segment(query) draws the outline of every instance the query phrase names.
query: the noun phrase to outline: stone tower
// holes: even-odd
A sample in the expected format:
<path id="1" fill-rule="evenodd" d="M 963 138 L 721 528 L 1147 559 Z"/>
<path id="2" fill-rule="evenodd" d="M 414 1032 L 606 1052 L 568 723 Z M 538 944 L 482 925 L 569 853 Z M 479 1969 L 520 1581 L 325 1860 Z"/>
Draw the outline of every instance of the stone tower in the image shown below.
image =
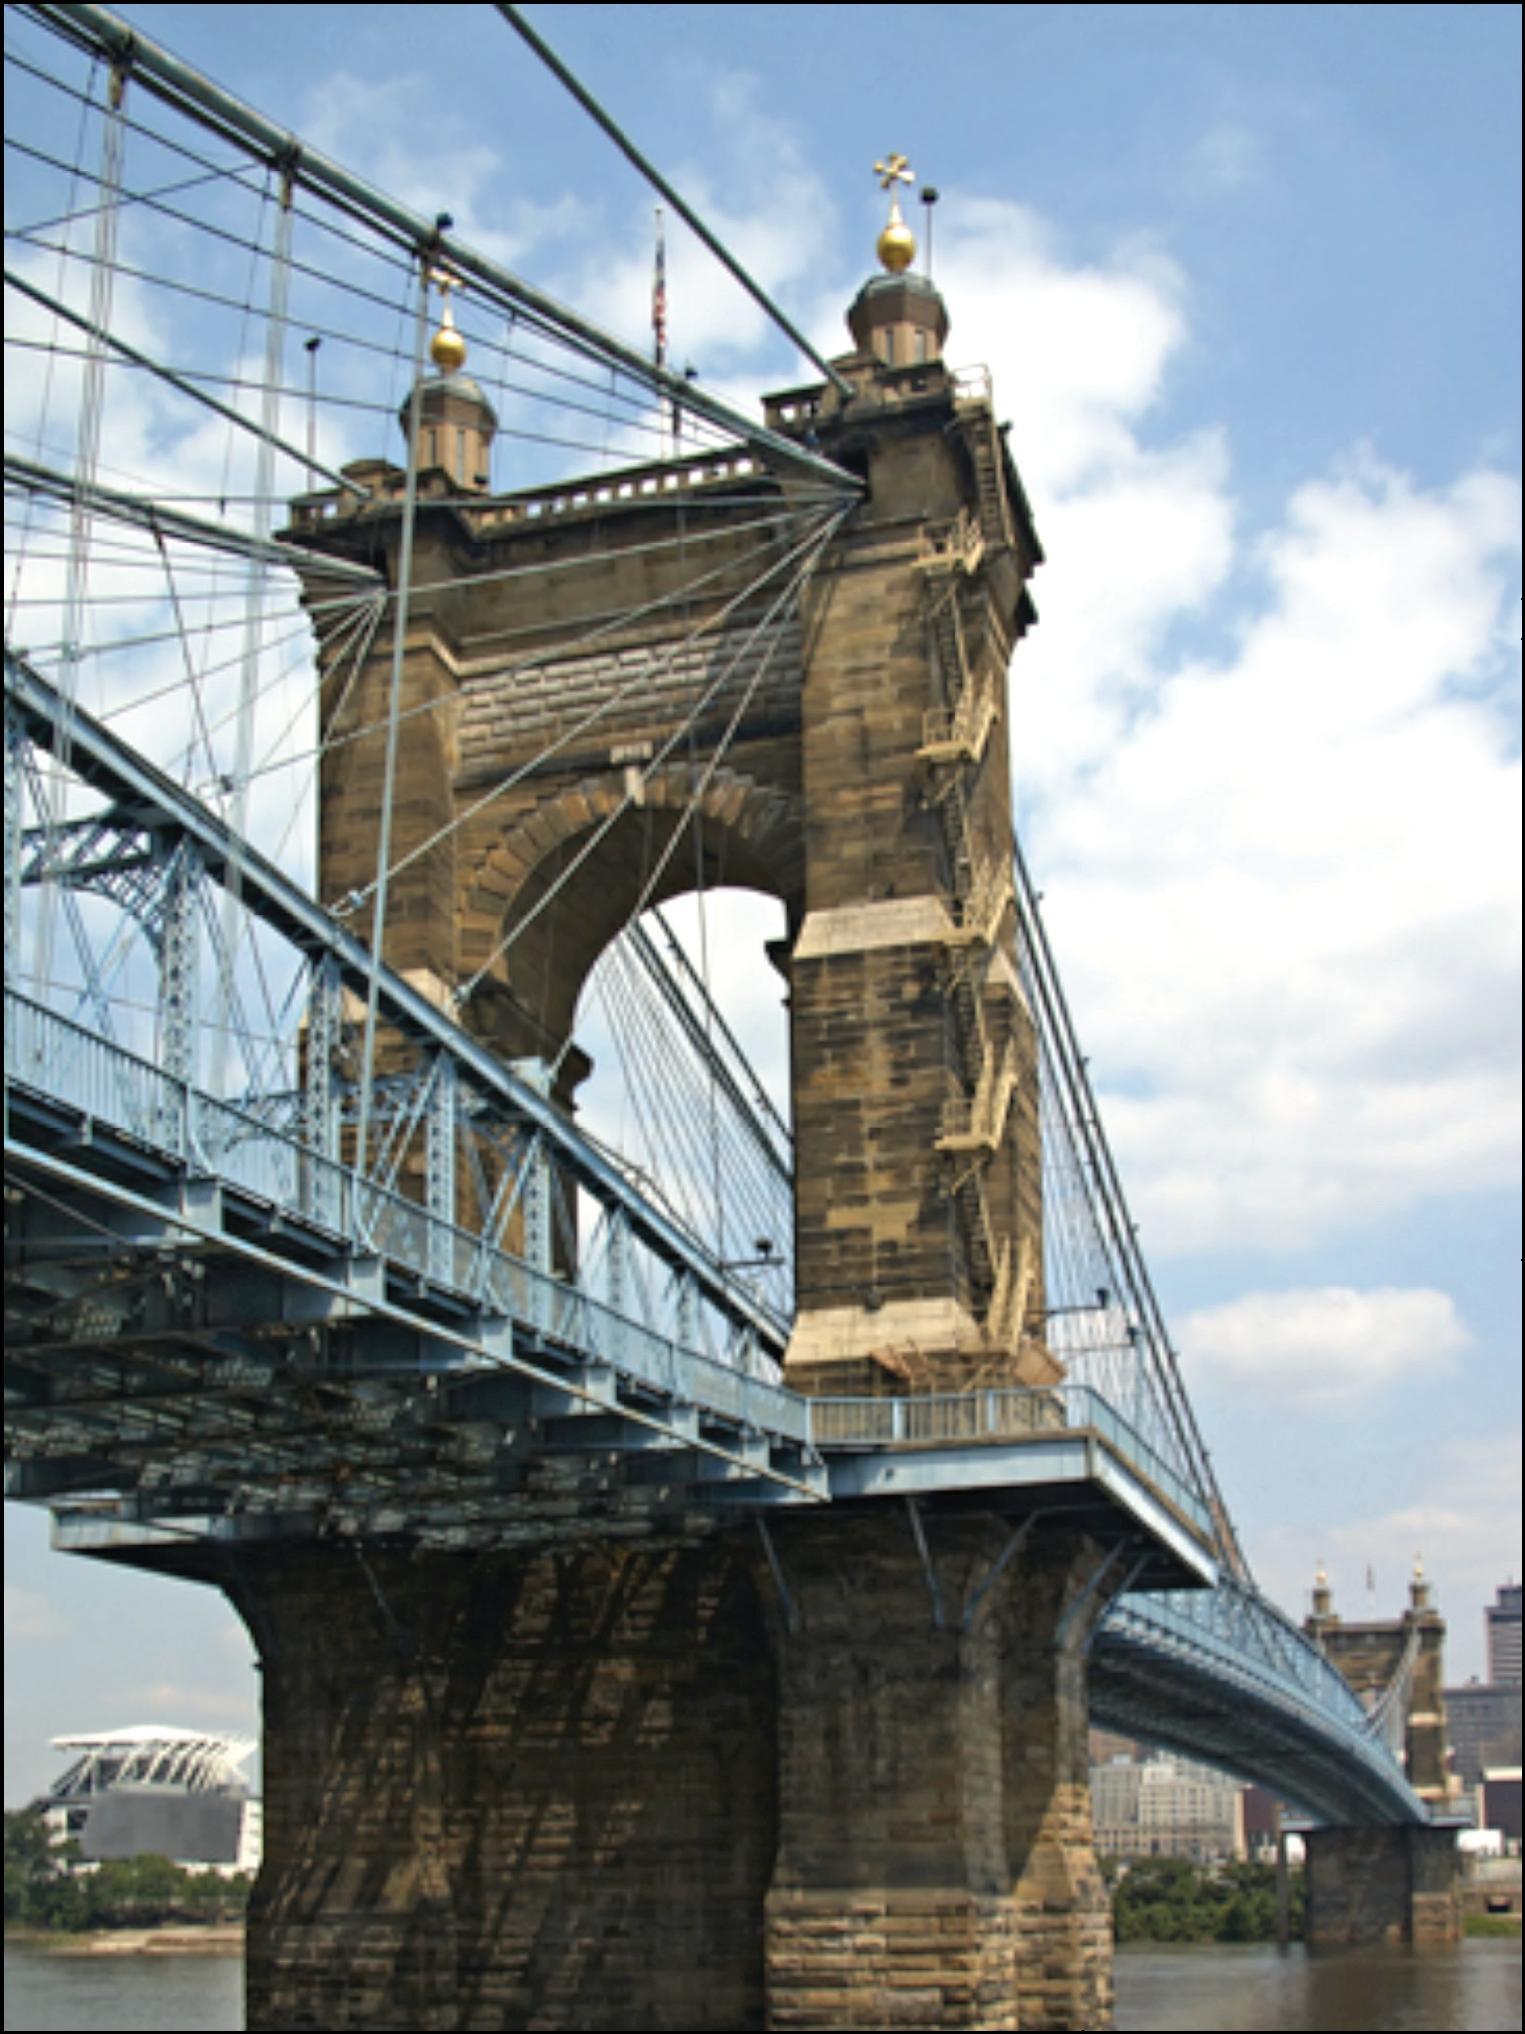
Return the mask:
<path id="1" fill-rule="evenodd" d="M 983 375 L 955 376 L 942 359 L 949 315 L 936 289 L 901 266 L 866 282 L 847 314 L 854 350 L 834 363 L 843 381 L 770 397 L 766 420 L 860 476 L 865 489 L 785 615 L 759 634 L 756 623 L 789 582 L 791 540 L 758 518 L 793 502 L 795 481 L 753 454 L 703 455 L 508 496 L 484 491 L 494 416 L 447 326 L 442 367 L 420 390 L 419 494 L 405 667 L 386 959 L 443 999 L 469 983 L 462 1020 L 514 1061 L 542 1060 L 567 1108 L 588 1065 L 572 1038 L 578 995 L 599 954 L 639 904 L 726 879 L 784 902 L 796 1153 L 796 1324 L 787 1373 L 802 1390 L 831 1393 L 1052 1381 L 1059 1371 L 1045 1348 L 1036 1043 L 1018 972 L 1005 674 L 1014 645 L 1036 616 L 1026 586 L 1043 553 Z M 364 893 L 375 875 L 389 645 L 357 673 L 330 668 L 324 708 L 341 740 L 323 764 L 320 878 L 325 903 Z M 308 547 L 376 561 L 396 583 L 404 472 L 376 460 L 348 469 L 357 492 L 299 499 L 292 532 Z M 739 692 L 747 701 L 714 773 L 699 769 L 725 730 Z M 705 698 L 681 752 L 671 735 Z M 772 556 L 777 574 L 745 591 Z"/>
<path id="2" fill-rule="evenodd" d="M 1399 1620 L 1349 1622 L 1334 1611 L 1332 1593 L 1322 1568 L 1315 1586 L 1312 1612 L 1304 1628 L 1356 1692 L 1371 1703 L 1381 1697 L 1412 1652 L 1403 1754 L 1409 1781 L 1421 1798 L 1440 1811 L 1448 1800 L 1444 1695 L 1444 1620 L 1431 1601 L 1431 1588 L 1416 1557 L 1408 1609 Z"/>

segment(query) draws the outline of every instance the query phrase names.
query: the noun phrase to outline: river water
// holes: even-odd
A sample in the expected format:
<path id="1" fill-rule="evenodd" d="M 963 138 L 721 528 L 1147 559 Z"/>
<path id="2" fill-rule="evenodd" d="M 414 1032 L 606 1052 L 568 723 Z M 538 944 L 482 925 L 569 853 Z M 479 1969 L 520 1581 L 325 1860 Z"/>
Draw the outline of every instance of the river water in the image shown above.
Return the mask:
<path id="1" fill-rule="evenodd" d="M 1263 1945 L 1174 1948 L 1130 1945 L 1118 1951 L 1116 1960 L 1117 2028 L 1127 2034 L 1135 2030 L 1284 2030 L 1284 2034 L 1340 2034 L 1345 2030 L 1387 2031 L 1502 2030 L 1518 2034 L 1521 2027 L 1521 1955 L 1518 1941 L 1473 1940 L 1449 1950 L 1357 1949 L 1310 1955 L 1300 1947 L 1284 1953 Z"/>
<path id="2" fill-rule="evenodd" d="M 1451 1951 L 1360 1950 L 1310 1957 L 1299 1948 L 1284 1955 L 1267 1946 L 1167 1948 L 1130 1946 L 1117 1953 L 1118 2030 L 1137 2030 L 1278 2030 L 1278 2034 L 1347 2034 L 1491 2030 L 1517 2034 L 1521 2026 L 1521 1960 L 1517 1942 L 1479 1939 Z M 4 2024 L 8 2034 L 93 2034 L 100 2030 L 150 2030 L 171 2034 L 242 2028 L 242 1958 L 235 1956 L 72 1956 L 7 1944 Z"/>

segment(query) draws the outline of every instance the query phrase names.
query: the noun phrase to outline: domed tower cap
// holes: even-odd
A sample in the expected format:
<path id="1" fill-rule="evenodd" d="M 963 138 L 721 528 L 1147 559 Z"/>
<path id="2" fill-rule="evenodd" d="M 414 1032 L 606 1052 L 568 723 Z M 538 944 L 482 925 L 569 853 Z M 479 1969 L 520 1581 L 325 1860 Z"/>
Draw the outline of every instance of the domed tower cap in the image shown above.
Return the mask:
<path id="1" fill-rule="evenodd" d="M 890 366 L 940 359 L 950 323 L 944 300 L 928 278 L 908 273 L 875 276 L 863 285 L 847 313 L 847 323 L 856 349 L 863 353 L 872 353 Z"/>
<path id="2" fill-rule="evenodd" d="M 482 494 L 490 487 L 490 448 L 498 426 L 495 410 L 474 379 L 458 372 L 423 376 L 417 385 L 420 443 L 418 462 L 420 470 L 443 468 L 463 491 Z M 403 402 L 398 414 L 405 441 L 411 428 L 412 396 Z"/>

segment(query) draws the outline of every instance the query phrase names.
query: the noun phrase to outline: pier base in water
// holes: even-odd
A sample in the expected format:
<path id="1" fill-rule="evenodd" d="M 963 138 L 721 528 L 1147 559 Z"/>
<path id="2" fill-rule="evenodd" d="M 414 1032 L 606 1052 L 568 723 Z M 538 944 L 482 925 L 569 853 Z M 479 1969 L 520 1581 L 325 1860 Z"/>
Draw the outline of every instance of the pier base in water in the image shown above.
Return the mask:
<path id="1" fill-rule="evenodd" d="M 235 1595 L 259 1643 L 264 1677 L 265 1859 L 248 1913 L 247 2026 L 273 2028 L 1097 2028 L 1111 2024 L 1111 1920 L 1092 1852 L 1086 1766 L 1085 1638 L 1106 1597 L 1085 1587 L 1103 1555 L 1080 1530 L 1037 1531 L 1013 1559 L 1009 1527 L 979 1516 L 929 1518 L 921 1536 L 898 1506 L 876 1513 L 775 1527 L 769 1560 L 753 1528 L 667 1548 L 597 1545 L 543 1555 L 298 1550 L 242 1561 Z"/>
<path id="2" fill-rule="evenodd" d="M 1321 1828 L 1306 1835 L 1306 1940 L 1311 1947 L 1333 1947 L 1375 1942 L 1405 1943 L 1417 1947 L 1449 1945 L 1462 1937 L 1455 1828 L 1422 1826 L 1379 1828 Z"/>

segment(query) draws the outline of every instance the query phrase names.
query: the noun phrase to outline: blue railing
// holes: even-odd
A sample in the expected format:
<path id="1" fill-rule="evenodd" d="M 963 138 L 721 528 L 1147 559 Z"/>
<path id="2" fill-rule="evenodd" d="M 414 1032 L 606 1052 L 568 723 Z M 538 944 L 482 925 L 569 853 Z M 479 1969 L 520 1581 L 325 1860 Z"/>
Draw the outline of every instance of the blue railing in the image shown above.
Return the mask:
<path id="1" fill-rule="evenodd" d="M 210 1095 L 81 1025 L 7 988 L 5 1044 L 6 1085 L 36 1094 L 162 1155 L 178 1170 L 211 1179 L 341 1242 L 353 1236 L 363 1249 L 488 1312 L 508 1317 L 544 1341 L 601 1362 L 657 1392 L 792 1443 L 820 1450 L 1017 1442 L 1059 1432 L 1091 1431 L 1172 1504 L 1206 1541 L 1213 1535 L 1209 1509 L 1174 1469 L 1090 1386 L 999 1387 L 907 1397 L 809 1398 L 682 1343 L 566 1281 L 437 1217 L 419 1203 L 320 1154 L 249 1110 Z"/>

